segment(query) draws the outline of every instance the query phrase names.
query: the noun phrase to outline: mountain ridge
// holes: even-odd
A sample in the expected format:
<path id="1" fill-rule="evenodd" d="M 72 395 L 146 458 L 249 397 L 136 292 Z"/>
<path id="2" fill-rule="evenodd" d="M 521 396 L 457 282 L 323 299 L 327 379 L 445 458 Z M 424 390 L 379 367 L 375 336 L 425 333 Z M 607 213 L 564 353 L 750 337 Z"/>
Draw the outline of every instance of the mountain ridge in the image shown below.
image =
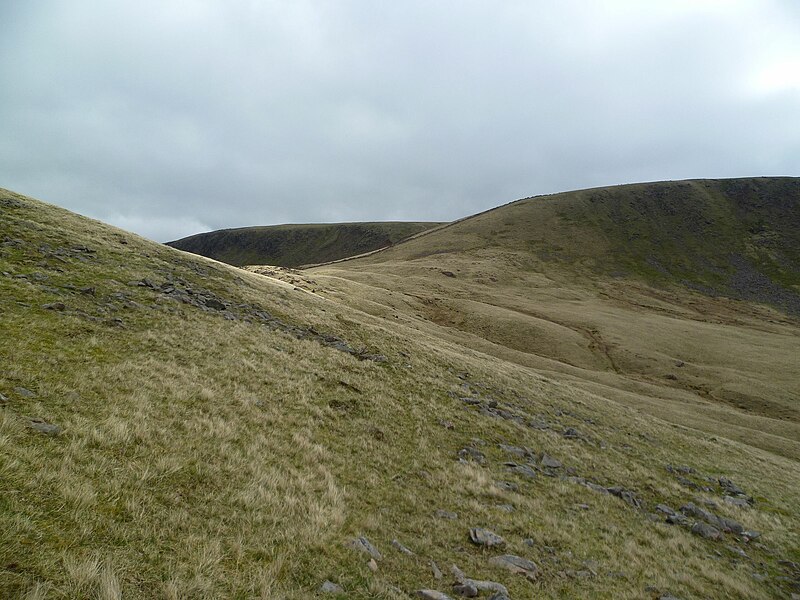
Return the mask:
<path id="1" fill-rule="evenodd" d="M 381 222 L 355 222 L 326 224 L 290 224 L 233 228 L 197 234 L 166 243 L 170 246 L 219 260 L 238 267 L 247 264 L 267 264 L 285 267 L 297 267 L 309 264 L 327 262 L 389 246 L 428 228 L 438 226 L 437 222 L 413 222 L 385 221 Z"/>

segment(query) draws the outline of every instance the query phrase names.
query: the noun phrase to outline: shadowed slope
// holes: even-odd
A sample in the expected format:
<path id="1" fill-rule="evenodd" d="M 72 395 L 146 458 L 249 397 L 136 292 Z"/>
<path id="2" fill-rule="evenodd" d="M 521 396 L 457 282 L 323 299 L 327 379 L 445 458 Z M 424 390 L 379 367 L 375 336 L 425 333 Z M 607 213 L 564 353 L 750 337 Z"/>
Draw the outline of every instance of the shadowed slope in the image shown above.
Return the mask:
<path id="1" fill-rule="evenodd" d="M 282 225 L 219 230 L 195 235 L 171 242 L 167 245 L 234 265 L 265 264 L 289 267 L 328 262 L 390 246 L 403 239 L 435 226 L 440 223 L 418 222 L 375 222 L 360 223 Z"/>

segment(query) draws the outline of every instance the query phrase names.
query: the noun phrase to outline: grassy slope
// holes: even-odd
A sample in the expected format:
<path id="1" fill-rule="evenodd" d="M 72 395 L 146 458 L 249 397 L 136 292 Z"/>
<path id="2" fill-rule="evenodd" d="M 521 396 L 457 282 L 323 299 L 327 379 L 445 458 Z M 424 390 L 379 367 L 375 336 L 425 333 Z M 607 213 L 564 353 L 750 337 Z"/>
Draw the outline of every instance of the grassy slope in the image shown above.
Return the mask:
<path id="1" fill-rule="evenodd" d="M 525 269 L 560 273 L 566 266 L 585 274 L 635 278 L 650 284 L 687 284 L 694 289 L 735 298 L 765 302 L 800 315 L 800 178 L 753 178 L 722 180 L 705 180 L 636 184 L 576 191 L 521 200 L 455 223 L 373 257 L 372 262 L 419 258 L 430 255 L 493 248 L 524 253 Z"/>
<path id="2" fill-rule="evenodd" d="M 439 224 L 426 222 L 378 222 L 368 223 L 285 225 L 228 229 L 199 234 L 168 243 L 170 246 L 238 266 L 249 264 L 265 264 L 290 267 L 327 262 L 383 248 Z"/>
<path id="3" fill-rule="evenodd" d="M 0 598 L 310 598 L 325 578 L 340 582 L 349 598 L 406 598 L 420 586 L 449 590 L 448 579 L 434 580 L 427 562 L 434 559 L 444 571 L 453 562 L 472 576 L 503 581 L 514 598 L 545 597 L 641 598 L 669 590 L 680 597 L 771 597 L 788 591 L 787 570 L 778 560 L 799 560 L 800 468 L 797 461 L 719 436 L 675 426 L 575 385 L 567 375 L 542 376 L 538 370 L 462 346 L 428 321 L 401 314 L 377 317 L 279 282 L 156 245 L 116 229 L 7 192 L 0 192 L 0 361 L 0 552 Z M 720 512 L 764 533 L 759 543 L 746 544 L 733 536 L 715 543 L 647 518 L 657 501 L 677 505 L 713 497 Z M 623 485 L 642 497 L 645 511 L 557 477 L 526 479 L 507 470 L 500 441 L 546 452 L 597 483 Z M 365 360 L 242 318 L 258 307 L 288 322 L 335 334 L 388 357 L 386 364 Z M 534 584 L 488 565 L 492 551 L 480 551 L 466 540 L 470 526 L 489 526 L 507 539 L 507 550 L 538 562 L 542 574 Z M 665 464 L 689 464 L 698 470 L 693 480 L 726 474 L 758 499 L 755 509 L 740 509 L 722 503 L 717 485 L 707 494 L 681 486 Z M 143 277 L 217 295 L 237 319 L 176 301 L 150 288 L 125 285 Z M 503 409 L 550 424 L 545 430 L 481 414 L 459 397 L 493 398 Z M 357 534 L 365 534 L 384 554 L 373 574 L 362 555 L 342 545 Z M 459 464 L 456 452 L 473 443 L 487 454 L 487 465 Z M 49 438 L 26 427 L 31 416 L 63 426 L 62 435 Z M 577 427 L 585 436 L 574 441 L 560 435 L 564 427 Z M 416 553 L 409 557 L 391 548 L 395 537 Z M 437 508 L 458 512 L 456 521 L 434 518 Z M 497 480 L 517 482 L 518 492 L 497 488 Z M 64 311 L 45 310 L 43 304 L 61 301 Z M 36 398 L 24 397 L 17 387 L 35 391 Z M 742 559 L 729 546 L 745 550 L 750 558 Z"/>
<path id="4" fill-rule="evenodd" d="M 448 226 L 373 255 L 311 271 L 316 281 L 340 300 L 373 313 L 391 317 L 399 313 L 437 329 L 437 334 L 508 360 L 570 378 L 576 384 L 612 399 L 623 394 L 629 403 L 674 422 L 724 434 L 794 458 L 800 458 L 800 412 L 796 368 L 800 342 L 797 318 L 763 306 L 700 293 L 714 287 L 735 297 L 757 297 L 791 311 L 797 298 L 798 232 L 800 179 L 781 178 L 643 184 L 567 193 L 519 201 Z M 744 256 L 763 277 L 750 277 L 722 268 L 731 256 Z"/>

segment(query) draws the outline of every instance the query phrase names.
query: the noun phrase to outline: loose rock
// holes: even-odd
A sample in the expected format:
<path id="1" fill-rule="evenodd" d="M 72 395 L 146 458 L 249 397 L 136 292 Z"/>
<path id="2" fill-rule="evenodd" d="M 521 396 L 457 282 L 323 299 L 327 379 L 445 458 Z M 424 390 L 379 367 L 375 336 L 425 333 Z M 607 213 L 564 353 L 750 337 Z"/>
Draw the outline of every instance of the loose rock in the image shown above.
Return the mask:
<path id="1" fill-rule="evenodd" d="M 534 581 L 538 575 L 538 568 L 536 564 L 531 561 L 515 555 L 502 555 L 490 559 L 489 563 L 493 566 L 507 570 L 514 574 L 521 574 L 531 581 Z"/>
<path id="2" fill-rule="evenodd" d="M 24 398 L 36 398 L 37 394 L 30 390 L 23 387 L 15 387 L 14 390 L 15 393 Z"/>
<path id="3" fill-rule="evenodd" d="M 503 463 L 514 472 L 531 479 L 535 479 L 537 475 L 536 471 L 529 465 L 525 464 L 519 464 L 512 462 Z"/>
<path id="4" fill-rule="evenodd" d="M 572 579 L 583 579 L 590 578 L 593 576 L 591 572 L 587 570 L 582 570 L 566 569 L 568 570 L 561 572 L 566 576 Z"/>
<path id="5" fill-rule="evenodd" d="M 409 555 L 413 555 L 413 552 L 402 544 L 396 539 L 394 539 L 391 543 L 393 547 L 394 547 L 399 551 L 402 553 Z"/>
<path id="6" fill-rule="evenodd" d="M 483 415 L 515 422 L 521 425 L 523 425 L 525 421 L 521 416 L 515 414 L 510 411 L 492 406 L 492 404 L 498 404 L 494 401 L 490 401 L 488 407 L 484 407 L 480 411 Z"/>
<path id="7" fill-rule="evenodd" d="M 655 510 L 669 516 L 674 514 L 675 516 L 676 512 L 668 506 L 663 504 L 660 504 L 656 505 Z"/>
<path id="8" fill-rule="evenodd" d="M 48 423 L 42 419 L 34 418 L 36 419 L 31 419 L 28 425 L 31 429 L 43 434 L 54 437 L 60 435 L 63 429 L 59 426 L 54 424 Z"/>
<path id="9" fill-rule="evenodd" d="M 201 299 L 201 303 L 208 308 L 215 310 L 222 311 L 227 308 L 225 304 L 217 298 L 209 297 L 205 297 Z"/>
<path id="10" fill-rule="evenodd" d="M 687 526 L 691 524 L 691 522 L 689 518 L 679 513 L 675 513 L 666 517 L 665 521 L 669 524 L 671 524 L 683 526 Z"/>
<path id="11" fill-rule="evenodd" d="M 453 590 L 454 594 L 464 597 L 473 598 L 478 596 L 478 589 L 473 585 L 465 583 L 457 583 L 453 585 Z"/>
<path id="12" fill-rule="evenodd" d="M 717 540 L 721 538 L 721 532 L 714 527 L 706 523 L 698 522 L 692 526 L 691 531 L 692 533 L 708 539 Z"/>
<path id="13" fill-rule="evenodd" d="M 542 466 L 547 468 L 554 469 L 559 469 L 563 467 L 562 463 L 556 459 L 546 454 L 543 454 L 541 461 Z"/>
<path id="14" fill-rule="evenodd" d="M 347 544 L 350 548 L 364 552 L 376 560 L 381 560 L 383 555 L 373 546 L 367 538 L 363 536 L 360 536 L 352 540 Z"/>
<path id="15" fill-rule="evenodd" d="M 718 516 L 711 512 L 697 506 L 692 503 L 689 503 L 680 509 L 685 514 L 690 515 L 702 520 L 711 525 L 726 532 L 741 534 L 744 530 L 743 526 L 739 523 L 731 519 L 724 517 Z"/>
<path id="16" fill-rule="evenodd" d="M 750 505 L 747 499 L 740 497 L 736 497 L 725 495 L 723 501 L 729 504 L 742 508 L 748 508 Z"/>
<path id="17" fill-rule="evenodd" d="M 458 452 L 459 462 L 474 462 L 482 465 L 486 463 L 486 458 L 484 453 L 474 448 L 470 447 L 465 447 Z"/>
<path id="18" fill-rule="evenodd" d="M 734 483 L 729 479 L 721 476 L 718 480 L 720 487 L 731 496 L 746 496 L 745 492 L 739 486 Z"/>
<path id="19" fill-rule="evenodd" d="M 472 542 L 477 545 L 489 548 L 501 546 L 505 544 L 505 540 L 500 536 L 490 530 L 483 528 L 473 528 L 469 530 L 469 537 Z"/>
<path id="20" fill-rule="evenodd" d="M 146 287 L 154 290 L 156 286 L 150 280 L 146 279 L 130 281 L 126 285 L 133 287 Z"/>
<path id="21" fill-rule="evenodd" d="M 699 485 L 695 482 L 682 476 L 676 476 L 676 480 L 682 485 L 690 489 L 709 492 L 711 491 L 709 487 Z"/>
<path id="22" fill-rule="evenodd" d="M 474 586 L 479 591 L 493 591 L 508 594 L 507 589 L 501 584 L 496 582 L 483 580 L 477 580 L 468 578 L 455 564 L 451 565 L 451 570 L 458 583 Z"/>
<path id="23" fill-rule="evenodd" d="M 693 474 L 697 471 L 693 468 L 685 465 L 679 465 L 675 466 L 669 464 L 665 467 L 668 472 L 675 473 L 689 474 Z"/>
<path id="24" fill-rule="evenodd" d="M 737 547 L 732 545 L 727 545 L 726 548 L 733 553 L 738 555 L 742 557 L 743 558 L 748 558 L 748 556 L 746 552 L 740 548 Z"/>
<path id="25" fill-rule="evenodd" d="M 641 500 L 634 493 L 619 486 L 613 486 L 606 489 L 609 493 L 620 498 L 627 503 L 635 508 L 641 508 L 642 504 Z"/>
<path id="26" fill-rule="evenodd" d="M 526 449 L 521 447 L 510 445 L 504 444 L 502 443 L 498 445 L 500 449 L 509 454 L 521 457 L 525 457 L 530 456 L 531 453 Z"/>
<path id="27" fill-rule="evenodd" d="M 538 419 L 533 419 L 527 423 L 528 427 L 539 430 L 547 430 L 551 428 L 547 421 L 541 418 L 536 418 Z"/>
<path id="28" fill-rule="evenodd" d="M 441 592 L 435 590 L 425 589 L 421 589 L 416 592 L 417 596 L 426 600 L 452 600 L 451 597 Z"/>
<path id="29" fill-rule="evenodd" d="M 431 568 L 432 572 L 434 578 L 438 580 L 442 579 L 443 575 L 441 571 L 435 561 L 431 560 L 430 563 Z"/>
<path id="30" fill-rule="evenodd" d="M 335 583 L 327 580 L 320 586 L 320 591 L 324 593 L 343 593 L 344 591 L 342 587 Z"/>
<path id="31" fill-rule="evenodd" d="M 757 538 L 761 537 L 761 533 L 757 531 L 748 530 L 741 532 L 741 535 L 749 540 L 757 539 Z"/>
<path id="32" fill-rule="evenodd" d="M 435 513 L 436 518 L 451 520 L 455 520 L 459 517 L 457 513 L 441 509 L 438 509 Z"/>
<path id="33" fill-rule="evenodd" d="M 511 482 L 501 481 L 496 481 L 494 484 L 497 488 L 506 491 L 511 491 L 513 492 L 518 491 L 519 487 L 517 484 Z"/>
<path id="34" fill-rule="evenodd" d="M 589 481 L 584 481 L 584 485 L 590 489 L 599 493 L 608 494 L 609 490 L 605 487 L 594 483 Z"/>

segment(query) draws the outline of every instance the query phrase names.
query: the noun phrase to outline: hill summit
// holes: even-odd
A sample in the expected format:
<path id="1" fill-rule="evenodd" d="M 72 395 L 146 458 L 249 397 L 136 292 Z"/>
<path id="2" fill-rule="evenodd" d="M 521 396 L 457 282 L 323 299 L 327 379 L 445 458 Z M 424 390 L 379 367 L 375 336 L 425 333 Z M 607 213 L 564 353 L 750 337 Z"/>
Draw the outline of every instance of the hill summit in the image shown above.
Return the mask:
<path id="1" fill-rule="evenodd" d="M 644 183 L 598 188 L 527 198 L 455 222 L 369 258 L 373 262 L 494 249 L 515 253 L 526 269 L 553 273 L 565 269 L 588 276 L 634 279 L 658 286 L 678 284 L 702 293 L 769 304 L 800 315 L 800 178 L 777 177 Z"/>

